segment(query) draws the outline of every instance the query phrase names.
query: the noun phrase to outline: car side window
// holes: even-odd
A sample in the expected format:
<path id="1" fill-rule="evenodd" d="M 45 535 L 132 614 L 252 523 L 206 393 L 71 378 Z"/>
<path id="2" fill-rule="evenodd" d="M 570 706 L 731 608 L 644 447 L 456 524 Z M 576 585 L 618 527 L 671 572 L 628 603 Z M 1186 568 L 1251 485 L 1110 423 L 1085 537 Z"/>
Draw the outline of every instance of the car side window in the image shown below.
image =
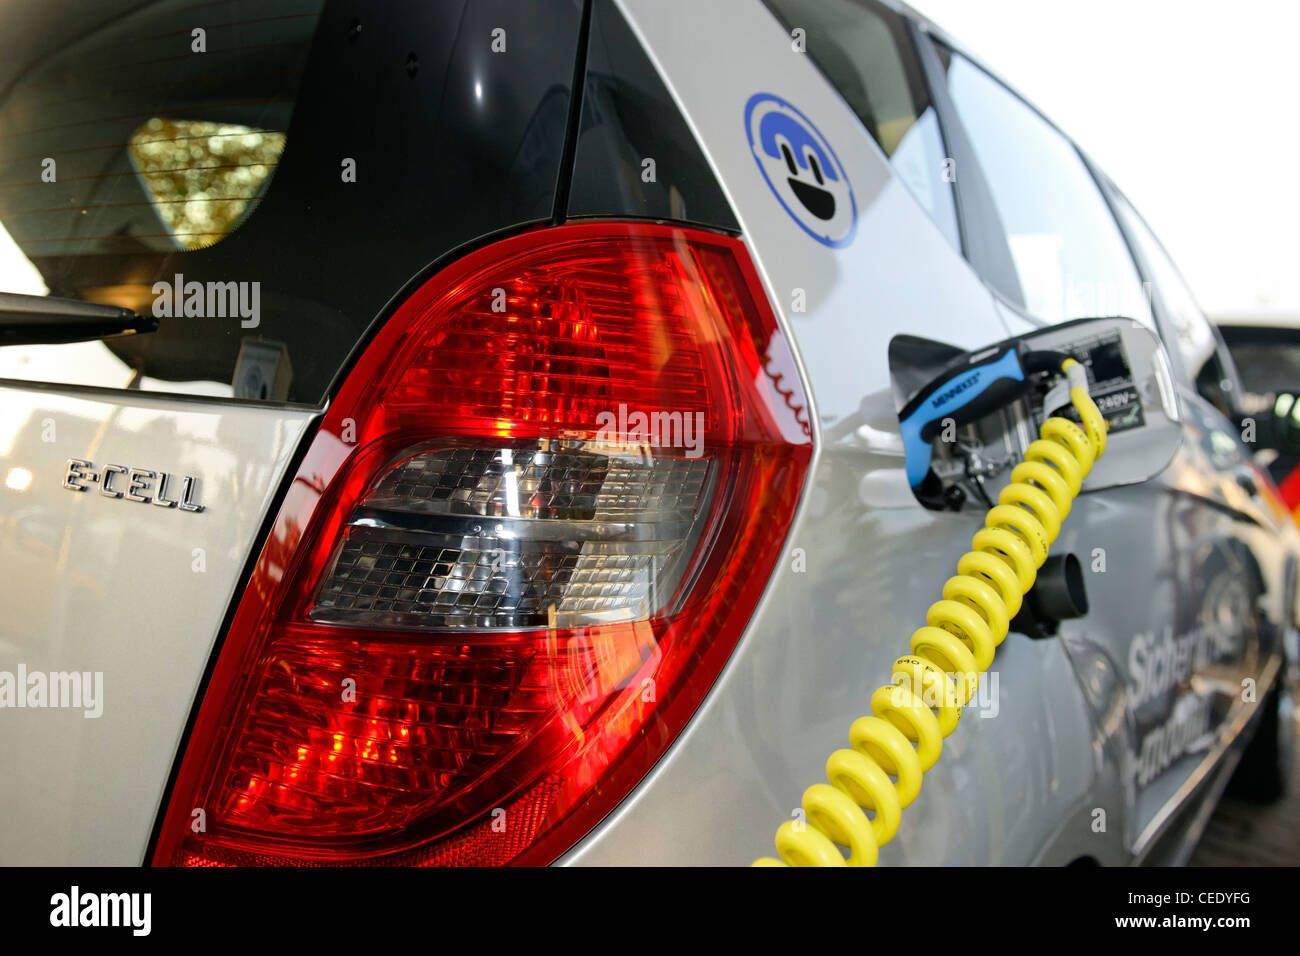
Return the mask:
<path id="1" fill-rule="evenodd" d="M 961 247 L 951 182 L 942 175 L 946 153 L 939 122 L 903 18 L 872 0 L 766 0 L 769 7 L 793 34 L 792 42 L 803 42 L 805 52 L 850 106 L 888 158 L 896 173 L 956 250 Z"/>
<path id="2" fill-rule="evenodd" d="M 1117 214 L 1144 265 L 1147 274 L 1153 283 L 1161 306 L 1162 333 L 1168 347 L 1175 351 L 1189 383 L 1196 384 L 1203 376 L 1207 367 L 1217 365 L 1215 351 L 1217 342 L 1211 326 L 1177 268 L 1157 238 L 1125 196 L 1117 190 L 1112 190 L 1112 201 Z"/>
<path id="3" fill-rule="evenodd" d="M 1243 399 L 1237 362 L 1221 336 L 1203 313 L 1178 269 L 1158 239 L 1125 196 L 1112 186 L 1111 190 L 1113 205 L 1153 285 L 1160 305 L 1161 333 L 1170 352 L 1175 354 L 1174 364 L 1180 367 L 1185 380 L 1199 394 L 1230 418 L 1240 411 Z"/>
<path id="4" fill-rule="evenodd" d="M 1056 323 L 1076 318 L 1121 315 L 1155 326 L 1141 281 L 1126 243 L 1093 176 L 1074 145 L 1015 94 L 970 61 L 936 42 L 935 46 L 945 70 L 947 91 L 998 213 L 1015 274 L 983 276 L 1000 295 L 1038 320 Z M 957 188 L 962 189 L 962 175 L 958 159 Z"/>

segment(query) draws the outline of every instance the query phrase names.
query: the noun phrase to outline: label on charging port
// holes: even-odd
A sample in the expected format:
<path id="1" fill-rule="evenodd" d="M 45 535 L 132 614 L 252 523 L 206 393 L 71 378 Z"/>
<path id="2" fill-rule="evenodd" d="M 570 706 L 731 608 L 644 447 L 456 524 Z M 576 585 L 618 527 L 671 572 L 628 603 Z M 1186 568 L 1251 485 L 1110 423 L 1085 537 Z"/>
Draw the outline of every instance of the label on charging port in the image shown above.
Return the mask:
<path id="1" fill-rule="evenodd" d="M 1092 396 L 1099 410 L 1110 425 L 1110 434 L 1139 427 L 1145 424 L 1141 402 L 1137 389 L 1129 384 L 1115 389 Z M 1077 412 L 1071 417 L 1078 418 Z"/>
<path id="2" fill-rule="evenodd" d="M 1129 384 L 1124 384 L 1098 393 L 1094 393 L 1092 397 L 1103 417 L 1109 424 L 1109 433 L 1112 434 L 1141 427 L 1146 423 L 1139 395 L 1135 387 Z M 1072 405 L 1066 405 L 1051 411 L 1050 413 L 1081 424 L 1081 418 Z M 1041 409 L 1037 409 L 1040 421 L 1043 417 Z"/>

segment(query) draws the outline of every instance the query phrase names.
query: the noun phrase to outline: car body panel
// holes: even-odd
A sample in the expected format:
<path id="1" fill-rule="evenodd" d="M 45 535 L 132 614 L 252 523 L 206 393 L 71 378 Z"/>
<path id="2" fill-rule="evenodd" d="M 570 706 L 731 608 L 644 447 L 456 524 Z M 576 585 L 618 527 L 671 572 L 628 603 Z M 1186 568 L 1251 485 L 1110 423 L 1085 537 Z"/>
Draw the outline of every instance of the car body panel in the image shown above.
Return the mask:
<path id="1" fill-rule="evenodd" d="M 900 331 L 969 348 L 1042 326 L 984 289 L 911 200 L 873 143 L 827 82 L 792 52 L 790 37 L 734 3 L 701 10 L 624 0 L 623 7 L 669 83 L 736 207 L 739 221 L 795 343 L 817 411 L 818 449 L 811 485 L 789 544 L 808 558 L 804 574 L 783 566 L 741 646 L 688 731 L 645 783 L 612 818 L 565 859 L 575 863 L 738 861 L 739 844 L 758 823 L 753 805 L 766 805 L 768 829 L 795 814 L 802 786 L 824 779 L 823 760 L 846 733 L 964 549 L 978 518 L 928 513 L 901 494 L 887 510 L 873 491 L 869 507 L 860 495 L 889 466 L 853 440 L 857 423 L 891 431 L 885 343 Z M 1161 477 L 1135 487 L 1084 493 L 1056 546 L 1090 562 L 1091 614 L 1062 624 L 1060 641 L 1040 642 L 1014 633 L 998 651 L 999 719 L 983 720 L 969 712 L 913 807 L 917 820 L 881 851 L 882 863 L 1004 863 L 1129 860 L 1151 848 L 1164 826 L 1228 752 L 1255 709 L 1238 691 L 1243 680 L 1271 681 L 1276 669 L 1276 639 L 1288 618 L 1283 556 L 1297 546 L 1267 498 L 1245 492 L 1235 477 L 1246 468 L 1220 412 L 1190 394 L 1185 447 Z M 859 233 L 849 248 L 831 251 L 798 235 L 764 189 L 731 114 L 755 90 L 770 90 L 800 106 L 832 142 L 861 197 Z M 1140 700 L 1142 655 L 1214 616 L 1231 633 L 1209 658 Z M 790 289 L 810 288 L 807 313 L 792 311 Z M 730 65 L 724 78 L 706 70 L 707 49 Z M 725 813 L 683 812 L 684 807 L 723 805 Z M 1097 548 L 1121 563 L 1096 565 Z M 752 22 L 752 37 L 733 26 Z"/>
<path id="2" fill-rule="evenodd" d="M 69 864 L 137 865 L 142 861 L 177 747 L 229 604 L 285 474 L 314 415 L 310 410 L 239 407 L 222 403 L 178 402 L 138 394 L 22 387 L 0 386 L 0 450 L 6 476 L 22 473 L 27 484 L 19 491 L 11 478 L 0 500 L 0 548 L 8 556 L 0 583 L 0 671 L 102 673 L 101 715 L 87 718 L 85 709 L 5 709 L 0 737 L 0 865 Z M 78 493 L 62 486 L 69 458 L 89 460 L 97 472 L 107 463 L 172 473 L 167 499 L 177 495 L 179 476 L 195 476 L 198 513 L 102 495 L 97 483 Z"/>
<path id="3" fill-rule="evenodd" d="M 1254 708 L 1254 700 L 1243 699 L 1243 680 L 1267 689 L 1275 677 L 1280 636 L 1291 623 L 1285 566 L 1300 544 L 1284 517 L 1267 476 L 1253 466 L 1238 434 L 1221 412 L 1186 386 L 1179 391 L 1184 437 L 1179 451 L 1164 472 L 1139 485 L 1083 494 L 1054 548 L 1074 551 L 1091 571 L 1088 577 L 1090 613 L 1084 620 L 1063 623 L 1061 631 L 1112 760 L 1121 768 L 1126 846 L 1139 856 L 1149 848 L 1162 825 L 1188 796 L 1187 787 L 1220 761 Z M 1019 332 L 1031 332 L 1041 325 L 1000 300 L 1000 313 Z M 1101 805 L 1113 825 L 1115 808 Z M 1196 661 L 1197 644 L 1205 659 Z"/>
<path id="4" fill-rule="evenodd" d="M 622 6 L 661 71 L 733 202 L 741 227 L 799 355 L 816 411 L 817 449 L 812 475 L 783 563 L 739 648 L 689 728 L 642 786 L 564 863 L 739 863 L 770 851 L 771 830 L 796 810 L 803 787 L 822 779 L 829 751 L 846 744 L 849 724 L 868 710 L 867 698 L 888 672 L 982 519 L 972 511 L 956 515 L 927 512 L 907 492 L 900 459 L 865 448 L 856 428 L 898 429 L 886 347 L 892 335 L 905 332 L 973 348 L 1001 338 L 1008 332 L 989 294 L 909 194 L 851 111 L 807 60 L 791 52 L 786 32 L 761 6 L 737 0 L 707 5 L 627 1 Z M 1062 645 L 1013 637 L 1000 649 L 996 720 L 969 712 L 909 813 L 925 824 L 906 828 L 881 853 L 882 863 L 1029 863 L 1057 837 L 1062 821 L 1077 816 L 1103 756 L 1093 752 L 1085 702 Z M 832 249 L 807 237 L 777 203 L 754 163 L 743 125 L 744 106 L 753 93 L 770 91 L 790 101 L 815 122 L 849 172 L 859 211 L 857 236 L 847 248 Z M 902 484 L 899 508 L 879 508 L 874 493 L 860 490 L 867 483 Z M 790 309 L 796 287 L 807 290 L 806 313 Z"/>

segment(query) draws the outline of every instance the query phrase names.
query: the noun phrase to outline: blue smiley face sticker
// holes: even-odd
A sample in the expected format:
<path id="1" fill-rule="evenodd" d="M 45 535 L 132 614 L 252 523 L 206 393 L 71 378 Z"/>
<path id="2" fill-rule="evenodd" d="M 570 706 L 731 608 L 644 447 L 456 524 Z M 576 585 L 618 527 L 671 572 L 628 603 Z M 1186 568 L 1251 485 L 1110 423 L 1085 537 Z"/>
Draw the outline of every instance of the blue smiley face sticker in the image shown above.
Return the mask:
<path id="1" fill-rule="evenodd" d="M 745 110 L 745 124 L 751 151 L 769 187 L 788 214 L 810 236 L 827 246 L 838 248 L 848 245 L 855 236 L 857 215 L 855 199 L 845 170 L 830 145 L 813 123 L 792 104 L 772 94 L 757 93 L 748 100 Z"/>

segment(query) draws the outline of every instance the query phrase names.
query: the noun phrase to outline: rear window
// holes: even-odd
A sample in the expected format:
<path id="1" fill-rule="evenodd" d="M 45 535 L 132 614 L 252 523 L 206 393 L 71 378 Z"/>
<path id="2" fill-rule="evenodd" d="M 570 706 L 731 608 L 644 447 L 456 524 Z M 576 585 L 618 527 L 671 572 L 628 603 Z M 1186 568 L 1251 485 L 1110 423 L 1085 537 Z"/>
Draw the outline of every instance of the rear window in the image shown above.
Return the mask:
<path id="1" fill-rule="evenodd" d="M 85 4 L 8 5 L 0 13 L 0 32 L 27 36 L 0 57 L 0 291 L 55 296 L 123 306 L 160 317 L 157 333 L 69 345 L 0 347 L 0 378 L 203 395 L 256 402 L 320 403 L 346 359 L 393 296 L 439 257 L 486 233 L 550 217 L 563 142 L 581 6 L 573 0 L 454 2 L 366 7 L 323 0 L 250 0 L 235 2 L 106 0 L 87 13 Z"/>

